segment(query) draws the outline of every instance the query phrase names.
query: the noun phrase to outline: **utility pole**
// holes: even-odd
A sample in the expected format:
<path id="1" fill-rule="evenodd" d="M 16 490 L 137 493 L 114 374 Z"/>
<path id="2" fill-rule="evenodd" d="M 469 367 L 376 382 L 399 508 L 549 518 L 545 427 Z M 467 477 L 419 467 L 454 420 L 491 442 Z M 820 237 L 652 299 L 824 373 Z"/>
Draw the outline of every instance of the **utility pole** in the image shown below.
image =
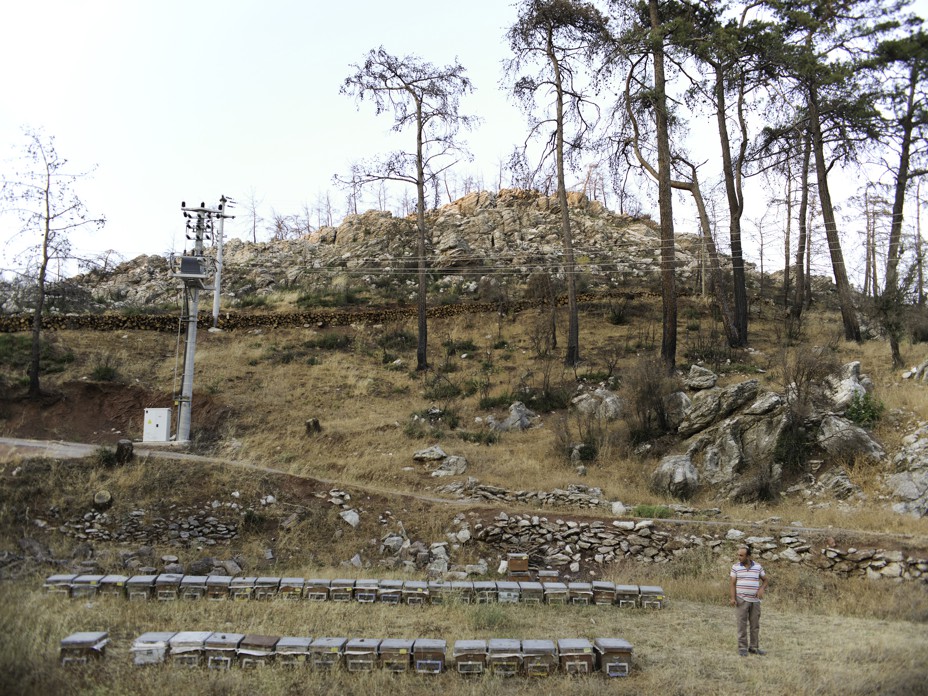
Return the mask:
<path id="1" fill-rule="evenodd" d="M 227 218 L 234 218 L 235 216 L 225 214 L 225 209 L 235 203 L 221 194 L 218 211 L 221 213 L 218 216 L 219 222 L 217 238 L 216 271 L 214 280 L 213 311 L 213 327 L 218 329 L 218 319 L 220 304 L 220 297 L 221 281 L 223 266 L 224 221 Z"/>
<path id="2" fill-rule="evenodd" d="M 181 208 L 186 220 L 186 238 L 194 241 L 194 249 L 192 255 L 186 252 L 181 256 L 171 256 L 171 266 L 172 276 L 181 280 L 184 286 L 184 300 L 181 318 L 181 329 L 186 325 L 185 336 L 183 369 L 179 393 L 175 392 L 175 402 L 177 406 L 177 428 L 175 438 L 176 443 L 189 443 L 190 435 L 194 364 L 197 330 L 199 291 L 207 289 L 205 282 L 208 276 L 203 250 L 204 239 L 211 236 L 213 229 L 213 219 L 221 215 L 221 211 L 207 208 L 203 202 L 199 207 L 188 207 L 182 201 Z"/>

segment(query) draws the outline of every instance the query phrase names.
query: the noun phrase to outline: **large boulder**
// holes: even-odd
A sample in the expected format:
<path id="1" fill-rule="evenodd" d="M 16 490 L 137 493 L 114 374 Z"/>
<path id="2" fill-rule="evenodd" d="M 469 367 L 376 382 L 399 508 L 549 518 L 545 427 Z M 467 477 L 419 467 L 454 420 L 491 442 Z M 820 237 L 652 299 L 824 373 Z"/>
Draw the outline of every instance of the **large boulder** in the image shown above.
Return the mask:
<path id="1" fill-rule="evenodd" d="M 685 455 L 672 455 L 662 459 L 659 465 L 652 474 L 650 485 L 653 491 L 660 494 L 669 494 L 676 498 L 683 499 L 688 499 L 695 493 L 700 484 L 698 472 L 689 456 Z"/>
<path id="2" fill-rule="evenodd" d="M 922 424 L 915 432 L 905 437 L 902 442 L 902 449 L 894 456 L 892 461 L 894 472 L 886 477 L 885 483 L 894 497 L 901 500 L 893 505 L 893 510 L 900 513 L 921 517 L 928 515 L 928 424 Z"/>
<path id="3" fill-rule="evenodd" d="M 859 361 L 848 362 L 843 366 L 840 375 L 826 380 L 825 386 L 825 395 L 831 403 L 831 410 L 842 415 L 856 398 L 861 398 L 873 388 L 872 383 L 868 377 L 860 372 L 861 365 Z"/>
<path id="4" fill-rule="evenodd" d="M 719 377 L 709 369 L 693 364 L 684 380 L 684 386 L 689 389 L 695 391 L 709 389 L 715 387 Z"/>
<path id="5" fill-rule="evenodd" d="M 537 417 L 535 413 L 529 409 L 521 402 L 514 402 L 509 409 L 509 415 L 503 422 L 498 422 L 492 419 L 487 419 L 491 429 L 501 432 L 506 432 L 516 430 L 525 430 L 529 428 Z"/>
<path id="6" fill-rule="evenodd" d="M 863 457 L 872 461 L 877 462 L 884 458 L 885 452 L 882 446 L 872 438 L 868 432 L 862 428 L 843 418 L 832 415 L 827 415 L 822 420 L 817 437 L 818 444 L 827 452 L 833 456 L 849 459 L 856 457 Z"/>
<path id="7" fill-rule="evenodd" d="M 584 392 L 573 398 L 571 403 L 578 413 L 582 415 L 595 418 L 602 421 L 613 421 L 619 419 L 622 414 L 622 402 L 618 395 L 606 389 L 599 388 L 591 392 Z"/>
<path id="8" fill-rule="evenodd" d="M 684 437 L 688 437 L 705 429 L 715 422 L 730 415 L 743 406 L 756 398 L 759 390 L 759 384 L 756 378 L 724 388 L 714 388 L 701 391 L 694 396 L 691 405 L 678 429 L 679 434 Z"/>

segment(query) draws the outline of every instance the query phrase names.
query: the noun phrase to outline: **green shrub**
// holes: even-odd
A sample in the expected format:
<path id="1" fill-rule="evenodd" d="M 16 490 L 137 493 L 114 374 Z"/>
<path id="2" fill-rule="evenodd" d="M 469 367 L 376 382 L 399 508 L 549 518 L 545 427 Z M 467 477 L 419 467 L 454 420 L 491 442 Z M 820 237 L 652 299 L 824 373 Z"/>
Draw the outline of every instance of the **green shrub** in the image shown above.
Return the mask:
<path id="1" fill-rule="evenodd" d="M 866 393 L 862 395 L 856 392 L 851 402 L 844 415 L 850 420 L 865 427 L 872 427 L 880 420 L 885 409 L 885 405 L 879 400 Z"/>
<path id="2" fill-rule="evenodd" d="M 304 347 L 311 349 L 334 350 L 348 349 L 353 343 L 351 336 L 335 333 L 325 333 L 314 339 L 309 340 L 305 342 Z"/>
<path id="3" fill-rule="evenodd" d="M 512 395 L 508 393 L 505 393 L 497 396 L 489 396 L 482 397 L 479 401 L 479 407 L 484 410 L 489 410 L 502 407 L 507 407 L 513 403 L 514 399 Z"/>
<path id="4" fill-rule="evenodd" d="M 663 362 L 657 356 L 645 355 L 624 375 L 623 389 L 627 406 L 624 417 L 628 425 L 629 438 L 632 444 L 639 444 L 663 436 L 669 432 L 669 425 L 664 400 L 671 394 L 680 390 L 681 386 L 678 379 L 669 375 Z"/>
<path id="5" fill-rule="evenodd" d="M 466 431 L 462 431 L 458 433 L 458 437 L 463 441 L 478 444 L 487 445 L 496 444 L 499 440 L 499 433 L 495 431 L 487 430 L 474 432 Z"/>
<path id="6" fill-rule="evenodd" d="M 663 505 L 645 504 L 641 504 L 633 507 L 632 514 L 636 517 L 665 519 L 673 516 L 673 511 L 668 507 Z"/>
<path id="7" fill-rule="evenodd" d="M 448 339 L 441 344 L 445 347 L 447 356 L 453 356 L 462 353 L 473 353 L 479 349 L 471 339 L 464 339 L 460 340 Z"/>
<path id="8" fill-rule="evenodd" d="M 110 468 L 115 467 L 118 463 L 115 450 L 105 447 L 100 447 L 95 450 L 93 458 L 98 465 Z"/>
<path id="9" fill-rule="evenodd" d="M 462 394 L 462 388 L 443 375 L 436 375 L 426 382 L 424 393 L 425 398 L 435 401 L 441 401 L 458 397 Z"/>
<path id="10" fill-rule="evenodd" d="M 103 382 L 112 382 L 118 380 L 118 371 L 115 359 L 108 352 L 101 357 L 98 358 L 91 371 L 91 380 Z"/>

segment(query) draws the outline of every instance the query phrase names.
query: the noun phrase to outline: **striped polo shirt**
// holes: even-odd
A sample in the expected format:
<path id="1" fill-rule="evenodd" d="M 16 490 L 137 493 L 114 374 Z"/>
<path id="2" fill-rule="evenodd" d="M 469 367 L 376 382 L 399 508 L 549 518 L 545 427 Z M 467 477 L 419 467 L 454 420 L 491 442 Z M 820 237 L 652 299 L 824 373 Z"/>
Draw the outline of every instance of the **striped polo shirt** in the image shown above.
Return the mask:
<path id="1" fill-rule="evenodd" d="M 762 567 L 758 562 L 754 561 L 750 568 L 745 567 L 741 562 L 735 563 L 732 568 L 729 576 L 736 579 L 736 596 L 746 601 L 757 602 L 761 600 L 757 597 L 758 590 L 761 586 L 761 579 L 765 577 L 765 573 Z"/>

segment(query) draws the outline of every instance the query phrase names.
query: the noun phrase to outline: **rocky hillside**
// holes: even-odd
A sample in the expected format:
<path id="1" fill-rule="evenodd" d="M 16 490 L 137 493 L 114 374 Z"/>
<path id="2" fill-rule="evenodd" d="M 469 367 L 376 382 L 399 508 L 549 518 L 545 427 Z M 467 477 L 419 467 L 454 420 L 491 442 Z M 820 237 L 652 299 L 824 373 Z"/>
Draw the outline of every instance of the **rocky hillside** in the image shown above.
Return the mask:
<path id="1" fill-rule="evenodd" d="M 415 218 L 394 218 L 390 212 L 370 211 L 346 217 L 339 227 L 323 227 L 305 238 L 254 244 L 234 239 L 225 244 L 222 294 L 230 306 L 280 290 L 314 291 L 336 286 L 346 290 L 374 293 L 376 297 L 404 301 L 411 299 L 415 283 Z M 534 191 L 510 189 L 494 193 L 482 192 L 470 194 L 429 214 L 429 264 L 436 293 L 469 299 L 495 300 L 503 289 L 510 300 L 521 298 L 534 273 L 562 277 L 563 248 L 558 204 L 554 198 Z M 657 286 L 660 263 L 659 231 L 653 221 L 616 214 L 579 194 L 570 194 L 569 202 L 574 246 L 582 287 L 593 289 Z M 161 256 L 140 256 L 107 271 L 97 270 L 71 279 L 51 294 L 52 307 L 61 313 L 177 306 L 178 282 L 170 276 L 167 260 Z M 699 272 L 699 238 L 691 233 L 677 236 L 678 282 L 682 288 L 692 283 Z M 4 287 L 0 314 L 16 314 L 26 310 L 28 299 L 22 289 Z M 206 255 L 212 260 L 216 250 L 209 248 Z"/>

